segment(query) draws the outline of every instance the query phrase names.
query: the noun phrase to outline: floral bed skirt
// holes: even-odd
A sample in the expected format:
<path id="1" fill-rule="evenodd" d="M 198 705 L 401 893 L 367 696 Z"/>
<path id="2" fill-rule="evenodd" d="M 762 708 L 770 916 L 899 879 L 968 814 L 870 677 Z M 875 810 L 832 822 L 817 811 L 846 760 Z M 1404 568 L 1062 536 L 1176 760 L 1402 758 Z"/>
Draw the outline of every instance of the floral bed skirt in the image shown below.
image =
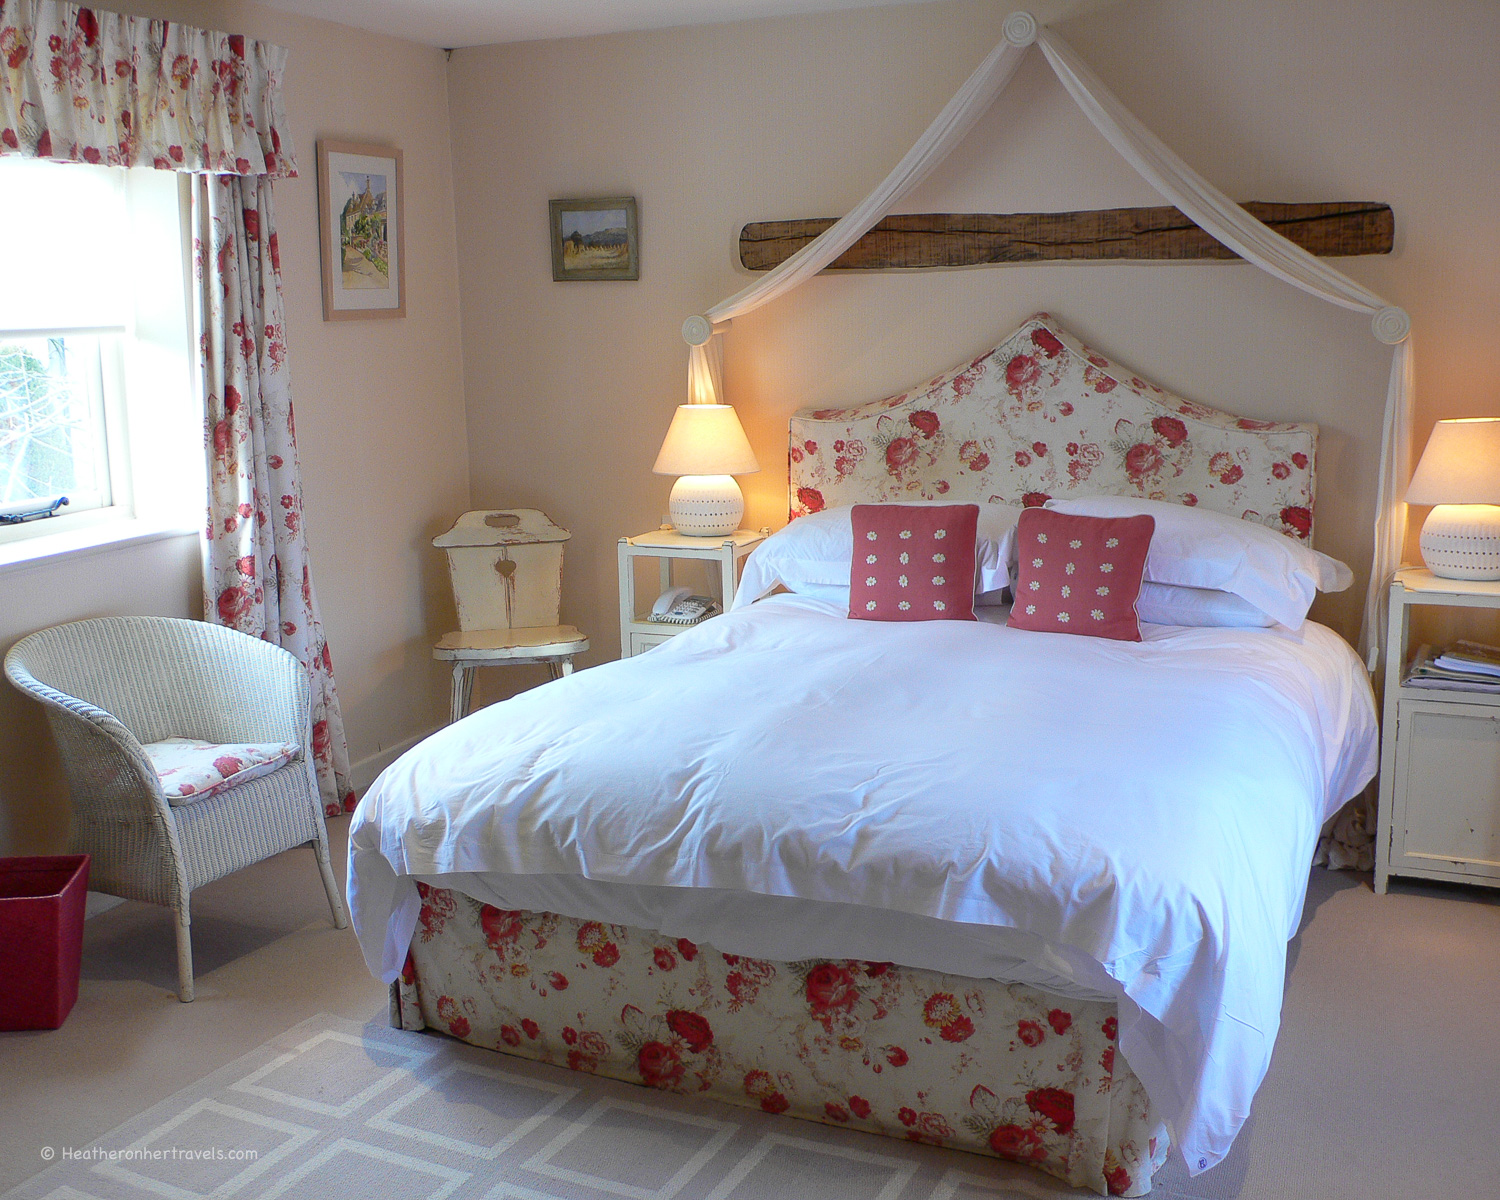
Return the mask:
<path id="1" fill-rule="evenodd" d="M 424 904 L 403 974 L 392 987 L 392 1024 L 408 1029 L 433 1028 L 482 1047 L 653 1087 L 1031 1164 L 1076 1186 L 1124 1196 L 1144 1195 L 1168 1151 L 1167 1132 L 1142 1087 L 1116 1049 L 1116 1006 L 1107 1002 L 1063 999 L 1031 988 L 879 963 L 833 959 L 783 963 L 746 958 L 645 930 L 536 912 L 499 910 L 455 891 L 418 885 Z"/>

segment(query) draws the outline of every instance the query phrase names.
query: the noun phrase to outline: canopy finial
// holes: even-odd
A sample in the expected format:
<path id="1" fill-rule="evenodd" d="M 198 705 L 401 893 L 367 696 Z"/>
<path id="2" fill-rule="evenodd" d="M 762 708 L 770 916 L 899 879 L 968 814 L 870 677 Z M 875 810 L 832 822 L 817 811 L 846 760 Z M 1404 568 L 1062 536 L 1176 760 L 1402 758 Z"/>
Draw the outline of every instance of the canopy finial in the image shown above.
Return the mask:
<path id="1" fill-rule="evenodd" d="M 1006 41 L 1017 47 L 1028 47 L 1036 41 L 1038 34 L 1038 26 L 1035 18 L 1029 11 L 1017 10 L 1005 18 L 1002 27 L 1002 33 Z"/>
<path id="2" fill-rule="evenodd" d="M 1410 319 L 1404 308 L 1388 305 L 1375 312 L 1372 318 L 1372 329 L 1375 337 L 1384 344 L 1395 345 L 1405 340 L 1410 332 Z"/>
<path id="3" fill-rule="evenodd" d="M 703 315 L 692 315 L 685 320 L 682 327 L 682 335 L 685 342 L 691 346 L 701 346 L 706 344 L 713 335 L 713 326 L 707 317 Z"/>

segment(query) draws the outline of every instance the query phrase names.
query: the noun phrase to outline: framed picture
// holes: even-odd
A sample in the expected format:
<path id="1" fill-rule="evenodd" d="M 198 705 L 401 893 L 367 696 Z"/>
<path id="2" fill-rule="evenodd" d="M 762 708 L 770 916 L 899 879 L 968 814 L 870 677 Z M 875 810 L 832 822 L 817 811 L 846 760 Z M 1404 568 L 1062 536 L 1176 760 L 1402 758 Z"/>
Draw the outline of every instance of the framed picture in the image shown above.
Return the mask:
<path id="1" fill-rule="evenodd" d="M 551 250 L 554 280 L 639 280 L 639 242 L 637 205 L 634 197 L 550 200 Z"/>
<path id="2" fill-rule="evenodd" d="M 375 145 L 323 140 L 317 144 L 323 307 L 325 321 L 405 317 L 403 155 L 400 149 Z"/>

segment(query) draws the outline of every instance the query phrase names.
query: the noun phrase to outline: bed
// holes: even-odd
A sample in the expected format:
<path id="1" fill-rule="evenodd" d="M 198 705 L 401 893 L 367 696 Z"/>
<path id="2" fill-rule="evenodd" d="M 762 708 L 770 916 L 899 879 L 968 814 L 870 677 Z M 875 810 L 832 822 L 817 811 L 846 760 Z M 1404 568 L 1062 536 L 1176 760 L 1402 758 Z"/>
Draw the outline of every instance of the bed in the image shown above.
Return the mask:
<path id="1" fill-rule="evenodd" d="M 979 621 L 854 622 L 825 596 L 745 594 L 731 611 L 650 652 L 537 688 L 441 731 L 391 765 L 361 802 L 350 833 L 350 898 L 367 964 L 392 986 L 392 1020 L 511 1053 L 651 1086 L 1024 1162 L 1097 1192 L 1140 1196 L 1174 1144 L 1196 1174 L 1227 1154 L 1268 1065 L 1279 1021 L 1287 941 L 1296 932 L 1319 828 L 1374 775 L 1377 740 L 1373 696 L 1354 651 L 1328 628 L 1143 626 L 1138 644 L 1010 629 L 1003 607 L 978 609 Z M 1168 394 L 1085 346 L 1040 314 L 987 354 L 907 393 L 858 408 L 800 413 L 791 424 L 789 487 L 794 518 L 855 501 L 934 500 L 1037 504 L 1076 493 L 1136 496 L 1230 514 L 1302 544 L 1313 534 L 1316 428 L 1240 420 Z"/>

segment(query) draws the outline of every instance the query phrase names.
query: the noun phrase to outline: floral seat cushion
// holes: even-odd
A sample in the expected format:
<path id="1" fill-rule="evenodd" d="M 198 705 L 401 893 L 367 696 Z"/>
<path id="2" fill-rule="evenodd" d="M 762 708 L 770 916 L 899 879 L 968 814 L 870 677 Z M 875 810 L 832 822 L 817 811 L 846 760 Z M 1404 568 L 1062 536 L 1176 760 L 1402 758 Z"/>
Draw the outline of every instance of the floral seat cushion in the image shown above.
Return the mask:
<path id="1" fill-rule="evenodd" d="M 289 762 L 298 754 L 300 747 L 293 743 L 263 743 L 219 744 L 192 738 L 172 737 L 154 743 L 144 744 L 143 748 L 161 782 L 167 801 L 174 806 L 189 804 L 272 772 Z"/>

